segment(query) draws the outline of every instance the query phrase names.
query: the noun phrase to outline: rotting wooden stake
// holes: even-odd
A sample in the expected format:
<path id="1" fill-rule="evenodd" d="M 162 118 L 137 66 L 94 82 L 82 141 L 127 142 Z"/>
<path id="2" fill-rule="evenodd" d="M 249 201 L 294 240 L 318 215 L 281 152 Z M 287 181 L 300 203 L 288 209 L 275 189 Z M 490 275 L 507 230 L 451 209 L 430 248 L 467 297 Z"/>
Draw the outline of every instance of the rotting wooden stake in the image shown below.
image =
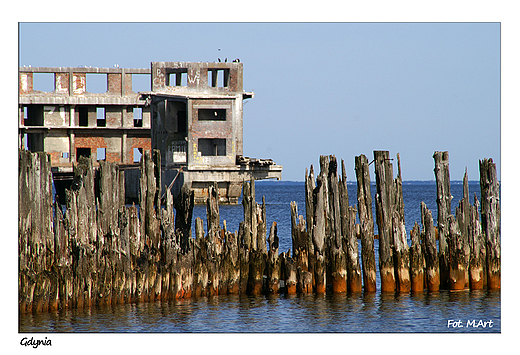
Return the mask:
<path id="1" fill-rule="evenodd" d="M 501 279 L 500 228 L 500 192 L 496 172 L 496 166 L 492 159 L 479 160 L 480 170 L 480 181 L 482 205 L 481 216 L 482 229 L 486 239 L 487 287 L 492 290 L 501 288 Z"/>
<path id="2" fill-rule="evenodd" d="M 364 292 L 376 292 L 376 270 L 374 244 L 374 227 L 372 207 L 372 200 L 370 188 L 370 179 L 368 165 L 368 161 L 365 155 L 355 156 L 355 167 L 357 182 L 358 216 L 359 214 L 362 249 L 362 256 Z"/>
<path id="3" fill-rule="evenodd" d="M 374 151 L 374 160 L 377 192 L 376 197 L 376 211 L 379 234 L 379 262 L 381 282 L 381 292 L 394 292 L 396 287 L 392 246 L 393 239 L 392 234 L 392 218 L 395 207 L 395 190 L 393 180 L 393 170 L 388 151 Z"/>
<path id="4" fill-rule="evenodd" d="M 439 266 L 436 243 L 435 234 L 433 223 L 433 219 L 431 211 L 427 208 L 425 203 L 421 201 L 421 216 L 423 228 L 423 240 L 424 250 L 423 250 L 425 258 L 427 287 L 429 292 L 438 292 L 440 284 L 439 271 Z"/>
<path id="5" fill-rule="evenodd" d="M 416 221 L 410 235 L 411 239 L 410 258 L 411 289 L 411 293 L 420 293 L 424 291 L 424 263 L 425 263 L 420 240 L 420 229 L 419 225 Z"/>
<path id="6" fill-rule="evenodd" d="M 448 289 L 449 283 L 450 265 L 448 245 L 448 241 L 447 237 L 449 233 L 449 228 L 447 219 L 451 212 L 451 204 L 452 198 L 450 184 L 449 159 L 449 153 L 446 151 L 436 151 L 433 156 L 435 163 L 434 174 L 435 172 L 437 191 L 437 209 L 438 213 L 437 220 L 437 224 L 439 247 L 438 260 L 439 258 L 440 287 L 444 289 Z"/>

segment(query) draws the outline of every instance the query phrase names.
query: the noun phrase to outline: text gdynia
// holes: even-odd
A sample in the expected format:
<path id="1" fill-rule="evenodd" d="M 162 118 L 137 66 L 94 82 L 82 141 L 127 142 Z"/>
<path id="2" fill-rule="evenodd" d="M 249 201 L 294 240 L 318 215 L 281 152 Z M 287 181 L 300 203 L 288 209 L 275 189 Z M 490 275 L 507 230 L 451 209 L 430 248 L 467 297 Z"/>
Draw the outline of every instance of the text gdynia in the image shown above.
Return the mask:
<path id="1" fill-rule="evenodd" d="M 20 345 L 25 346 L 31 346 L 34 348 L 36 348 L 41 345 L 46 346 L 52 346 L 51 340 L 46 337 L 45 338 L 44 340 L 36 339 L 35 340 L 32 336 L 29 340 L 27 337 L 25 337 L 20 341 Z"/>

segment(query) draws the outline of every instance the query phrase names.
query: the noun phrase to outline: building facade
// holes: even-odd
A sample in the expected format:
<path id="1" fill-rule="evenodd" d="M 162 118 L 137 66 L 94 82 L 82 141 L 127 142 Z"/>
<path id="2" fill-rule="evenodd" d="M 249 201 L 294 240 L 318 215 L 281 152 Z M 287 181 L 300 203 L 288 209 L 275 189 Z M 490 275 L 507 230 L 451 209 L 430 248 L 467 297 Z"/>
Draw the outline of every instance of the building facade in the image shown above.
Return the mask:
<path id="1" fill-rule="evenodd" d="M 152 92 L 141 93 L 143 98 L 150 103 L 152 149 L 160 149 L 165 179 L 162 181 L 173 181 L 171 177 L 179 179 L 171 186 L 174 192 L 187 182 L 195 192 L 196 204 L 205 202 L 208 187 L 214 183 L 218 184 L 221 203 L 237 203 L 241 192 L 243 182 L 252 179 L 281 179 L 282 166 L 276 164 L 270 159 L 252 159 L 243 157 L 243 103 L 245 99 L 254 98 L 254 93 L 243 91 L 243 64 L 238 62 L 151 62 Z"/>
<path id="2" fill-rule="evenodd" d="M 138 164 L 141 151 L 151 149 L 150 130 L 150 111 L 138 93 L 132 91 L 132 76 L 137 74 L 150 76 L 150 69 L 96 68 L 24 68 L 19 68 L 19 138 L 20 146 L 32 151 L 44 151 L 50 154 L 54 173 L 72 173 L 72 166 L 80 155 L 92 156 L 97 160 L 104 160 L 121 164 Z M 54 76 L 54 86 L 52 91 L 45 92 L 33 90 L 34 81 L 42 74 Z M 107 90 L 101 93 L 91 93 L 87 91 L 88 80 L 95 75 L 105 81 Z"/>
<path id="3" fill-rule="evenodd" d="M 255 94 L 243 90 L 243 63 L 187 62 L 151 62 L 151 68 L 93 68 L 81 67 L 39 68 L 19 67 L 19 146 L 32 151 L 44 151 L 50 154 L 54 180 L 66 180 L 72 177 L 73 165 L 81 155 L 117 163 L 125 170 L 127 198 L 138 198 L 138 165 L 142 152 L 156 148 L 161 151 L 162 181 L 175 195 L 183 184 L 188 184 L 195 192 L 196 203 L 204 203 L 209 185 L 217 182 L 222 203 L 238 203 L 243 181 L 252 179 L 281 178 L 282 167 L 268 159 L 264 160 L 245 158 L 243 154 L 243 100 L 252 98 Z M 146 75 L 150 82 L 151 91 L 134 92 L 132 83 L 135 75 Z M 52 76 L 53 85 L 48 91 L 34 90 L 34 83 L 41 75 Z M 89 92 L 89 80 L 100 81 L 107 86 L 99 92 Z"/>

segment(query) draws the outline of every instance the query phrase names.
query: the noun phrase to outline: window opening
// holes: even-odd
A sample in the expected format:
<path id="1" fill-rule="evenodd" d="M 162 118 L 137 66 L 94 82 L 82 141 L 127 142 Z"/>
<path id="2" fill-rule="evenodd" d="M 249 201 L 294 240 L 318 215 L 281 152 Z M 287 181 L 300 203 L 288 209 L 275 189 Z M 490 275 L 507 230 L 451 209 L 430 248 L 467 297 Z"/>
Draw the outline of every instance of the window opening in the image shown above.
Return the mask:
<path id="1" fill-rule="evenodd" d="M 196 111 L 198 111 L 198 120 L 201 121 L 225 121 L 226 119 L 226 109 L 200 109 L 200 108 Z"/>
<path id="2" fill-rule="evenodd" d="M 198 141 L 198 152 L 203 156 L 226 156 L 226 139 L 213 138 L 207 139 L 209 138 L 199 138 Z"/>
<path id="3" fill-rule="evenodd" d="M 168 81 L 167 85 L 170 86 L 186 86 L 188 85 L 187 80 L 187 70 L 186 68 L 182 68 L 180 69 L 176 69 L 169 71 L 168 76 Z"/>
<path id="4" fill-rule="evenodd" d="M 98 107 L 96 108 L 97 126 L 100 127 L 106 127 L 106 119 L 105 108 L 103 107 Z"/>
<path id="5" fill-rule="evenodd" d="M 36 91 L 49 92 L 53 92 L 55 89 L 55 74 L 53 73 L 33 73 L 33 90 Z"/>
<path id="6" fill-rule="evenodd" d="M 69 152 L 62 152 L 62 158 L 67 159 L 69 158 Z"/>
<path id="7" fill-rule="evenodd" d="M 78 148 L 77 147 L 76 152 L 77 159 L 82 156 L 89 158 L 90 158 L 91 154 L 91 148 Z"/>
<path id="8" fill-rule="evenodd" d="M 151 75 L 149 74 L 132 74 L 132 91 L 137 93 L 138 92 L 151 91 Z"/>
<path id="9" fill-rule="evenodd" d="M 141 157 L 143 153 L 143 148 L 133 148 L 133 162 L 135 163 L 139 163 L 141 159 Z"/>
<path id="10" fill-rule="evenodd" d="M 78 110 L 79 112 L 79 126 L 85 127 L 88 126 L 88 107 L 84 106 L 79 106 Z"/>
<path id="11" fill-rule="evenodd" d="M 107 91 L 107 74 L 91 73 L 86 73 L 86 91 L 90 93 L 106 93 Z"/>
<path id="12" fill-rule="evenodd" d="M 134 107 L 133 109 L 134 127 L 141 127 L 143 126 L 142 113 L 142 108 L 140 107 Z"/>
<path id="13" fill-rule="evenodd" d="M 32 105 L 28 107 L 24 107 L 24 125 L 27 126 L 43 126 L 44 124 L 44 114 L 43 105 Z"/>
<path id="14" fill-rule="evenodd" d="M 229 83 L 229 73 L 230 73 L 229 69 L 208 69 L 208 85 L 212 86 L 213 87 L 228 87 Z"/>
<path id="15" fill-rule="evenodd" d="M 106 160 L 106 148 L 97 148 L 97 161 L 102 160 Z"/>

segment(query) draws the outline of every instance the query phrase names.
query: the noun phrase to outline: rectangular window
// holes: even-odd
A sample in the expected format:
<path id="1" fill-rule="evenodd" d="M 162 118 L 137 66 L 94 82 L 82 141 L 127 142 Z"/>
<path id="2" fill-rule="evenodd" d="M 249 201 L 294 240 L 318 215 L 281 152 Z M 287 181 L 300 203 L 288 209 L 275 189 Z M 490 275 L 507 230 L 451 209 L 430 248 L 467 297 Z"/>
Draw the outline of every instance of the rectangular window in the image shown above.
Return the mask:
<path id="1" fill-rule="evenodd" d="M 97 126 L 100 127 L 106 127 L 106 119 L 105 108 L 103 107 L 98 107 L 96 108 Z"/>
<path id="2" fill-rule="evenodd" d="M 229 73 L 230 73 L 229 69 L 208 69 L 208 85 L 212 87 L 228 87 L 229 83 Z"/>
<path id="3" fill-rule="evenodd" d="M 181 68 L 177 69 L 169 70 L 168 72 L 166 85 L 171 86 L 186 86 L 188 85 L 187 80 L 187 69 L 185 68 Z"/>
<path id="4" fill-rule="evenodd" d="M 141 159 L 141 157 L 143 153 L 143 148 L 133 148 L 133 162 L 135 163 L 139 163 Z"/>
<path id="5" fill-rule="evenodd" d="M 44 106 L 42 105 L 32 105 L 28 107 L 24 107 L 24 125 L 27 126 L 43 126 L 44 124 Z"/>
<path id="6" fill-rule="evenodd" d="M 67 159 L 69 158 L 69 152 L 62 152 L 62 158 Z"/>
<path id="7" fill-rule="evenodd" d="M 198 120 L 201 121 L 225 121 L 226 119 L 226 109 L 199 109 L 197 110 L 198 114 Z"/>
<path id="8" fill-rule="evenodd" d="M 86 73 L 86 91 L 89 93 L 106 93 L 107 91 L 107 74 L 91 73 Z"/>
<path id="9" fill-rule="evenodd" d="M 226 139 L 213 138 L 207 139 L 209 138 L 199 138 L 198 141 L 198 152 L 200 152 L 201 156 L 226 156 Z"/>
<path id="10" fill-rule="evenodd" d="M 88 107 L 84 106 L 79 106 L 78 108 L 79 122 L 79 126 L 83 127 L 87 127 L 88 125 Z"/>
<path id="11" fill-rule="evenodd" d="M 49 92 L 53 92 L 55 89 L 55 74 L 53 73 L 33 73 L 33 90 L 36 91 Z"/>
<path id="12" fill-rule="evenodd" d="M 76 151 L 76 159 L 79 159 L 80 156 L 83 156 L 89 158 L 91 154 L 91 148 L 77 148 Z"/>
<path id="13" fill-rule="evenodd" d="M 141 127 L 143 126 L 142 113 L 142 108 L 140 107 L 134 107 L 133 109 L 134 123 L 134 127 Z"/>
<path id="14" fill-rule="evenodd" d="M 137 93 L 138 92 L 152 91 L 151 90 L 151 74 L 132 74 L 132 91 Z"/>
<path id="15" fill-rule="evenodd" d="M 97 160 L 106 160 L 106 148 L 97 148 Z"/>

